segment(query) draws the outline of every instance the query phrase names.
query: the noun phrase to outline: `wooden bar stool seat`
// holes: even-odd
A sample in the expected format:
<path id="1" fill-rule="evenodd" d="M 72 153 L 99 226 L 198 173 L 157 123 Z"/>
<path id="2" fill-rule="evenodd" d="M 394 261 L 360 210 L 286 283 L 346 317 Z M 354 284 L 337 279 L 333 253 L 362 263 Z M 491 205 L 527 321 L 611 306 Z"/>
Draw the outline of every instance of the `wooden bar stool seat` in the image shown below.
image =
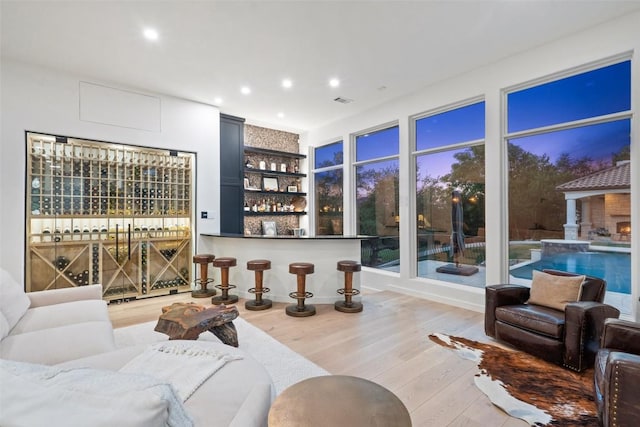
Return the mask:
<path id="1" fill-rule="evenodd" d="M 317 311 L 313 305 L 305 305 L 305 299 L 313 297 L 312 293 L 306 291 L 306 275 L 314 273 L 314 264 L 305 262 L 297 262 L 289 264 L 289 273 L 297 275 L 297 291 L 289 294 L 290 297 L 297 300 L 297 304 L 286 306 L 286 314 L 295 317 L 306 317 L 314 315 Z"/>
<path id="2" fill-rule="evenodd" d="M 217 291 L 212 288 L 208 288 L 208 284 L 214 282 L 213 278 L 208 278 L 208 264 L 212 262 L 215 258 L 215 255 L 211 254 L 197 254 L 193 256 L 193 263 L 200 266 L 200 278 L 193 279 L 197 289 L 192 290 L 192 297 L 199 298 L 210 297 L 216 295 Z"/>
<path id="3" fill-rule="evenodd" d="M 238 296 L 229 294 L 230 289 L 236 288 L 236 286 L 229 284 L 229 268 L 237 265 L 237 261 L 236 258 L 230 257 L 220 257 L 213 260 L 213 266 L 221 269 L 221 284 L 214 286 L 221 290 L 221 295 L 212 297 L 212 304 L 232 304 L 238 302 Z"/>
<path id="4" fill-rule="evenodd" d="M 247 269 L 255 272 L 255 287 L 248 289 L 248 292 L 255 294 L 255 300 L 245 302 L 245 308 L 254 311 L 264 310 L 272 307 L 272 300 L 262 298 L 263 293 L 267 293 L 271 290 L 267 287 L 263 287 L 263 271 L 271 269 L 271 263 L 269 260 L 259 259 L 257 260 L 251 260 L 247 262 Z"/>
<path id="5" fill-rule="evenodd" d="M 337 270 L 345 273 L 345 281 L 344 288 L 338 289 L 337 293 L 345 296 L 345 300 L 337 301 L 335 302 L 334 307 L 337 311 L 348 313 L 355 313 L 360 312 L 364 309 L 362 303 L 352 301 L 352 297 L 360 294 L 359 289 L 353 289 L 352 283 L 353 279 L 353 273 L 361 271 L 361 264 L 355 261 L 347 260 L 337 261 Z"/>

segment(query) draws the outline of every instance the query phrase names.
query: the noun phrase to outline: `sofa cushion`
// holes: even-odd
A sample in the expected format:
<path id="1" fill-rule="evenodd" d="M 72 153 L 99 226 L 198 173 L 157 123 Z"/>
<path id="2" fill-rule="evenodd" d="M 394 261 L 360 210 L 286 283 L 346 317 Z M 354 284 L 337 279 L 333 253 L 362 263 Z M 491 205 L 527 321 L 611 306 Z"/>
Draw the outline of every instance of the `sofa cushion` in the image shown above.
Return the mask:
<path id="1" fill-rule="evenodd" d="M 3 313 L 0 310 L 0 340 L 4 339 L 9 333 L 10 331 L 9 325 Z"/>
<path id="2" fill-rule="evenodd" d="M 112 371 L 89 369 L 67 369 L 9 361 L 0 361 L 0 375 L 2 382 L 12 392 L 0 394 L 0 405 L 3 409 L 0 415 L 0 425 L 40 425 L 89 426 L 174 426 L 179 427 L 192 425 L 192 421 L 170 385 L 152 377 L 141 375 L 116 373 Z"/>
<path id="3" fill-rule="evenodd" d="M 11 335 L 58 327 L 90 321 L 110 321 L 106 302 L 101 300 L 84 300 L 38 307 L 29 309 L 24 315 L 19 322 L 11 331 Z"/>
<path id="4" fill-rule="evenodd" d="M 496 319 L 503 322 L 526 330 L 535 332 L 559 340 L 563 338 L 565 321 L 564 313 L 560 311 L 546 307 L 529 304 L 523 304 L 521 305 L 504 306 L 496 308 L 495 313 Z"/>
<path id="5" fill-rule="evenodd" d="M 7 272 L 3 269 L 0 269 L 0 308 L 7 322 L 10 329 L 12 329 L 26 312 L 30 305 L 30 300 L 24 291 L 22 286 Z"/>
<path id="6" fill-rule="evenodd" d="M 549 274 L 534 270 L 533 273 L 533 279 L 531 285 L 530 297 L 528 303 L 564 311 L 566 303 L 578 301 L 580 297 L 581 286 L 585 278 L 585 275 L 575 276 L 561 276 Z"/>
<path id="7" fill-rule="evenodd" d="M 0 358 L 4 359 L 15 360 L 32 363 L 40 363 L 50 365 L 114 350 L 115 344 L 111 322 L 99 321 L 86 322 L 35 331 L 14 335 L 10 335 L 0 342 Z"/>

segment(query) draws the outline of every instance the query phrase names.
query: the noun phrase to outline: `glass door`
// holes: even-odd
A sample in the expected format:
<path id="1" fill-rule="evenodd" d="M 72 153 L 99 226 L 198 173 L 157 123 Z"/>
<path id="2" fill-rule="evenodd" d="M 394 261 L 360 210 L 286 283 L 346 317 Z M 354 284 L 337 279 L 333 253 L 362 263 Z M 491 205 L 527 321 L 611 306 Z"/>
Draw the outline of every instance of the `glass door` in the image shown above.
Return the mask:
<path id="1" fill-rule="evenodd" d="M 141 290 L 140 270 L 141 256 L 141 248 L 139 240 L 135 238 L 134 203 L 134 191 L 135 171 L 137 167 L 133 153 L 125 147 L 114 145 L 107 149 L 108 161 L 107 182 L 108 194 L 107 203 L 109 207 L 108 230 L 102 244 L 102 274 L 103 294 L 106 299 L 127 299 L 137 297 Z"/>
<path id="2" fill-rule="evenodd" d="M 147 252 L 150 292 L 172 293 L 190 289 L 192 244 L 191 233 L 191 169 L 193 162 L 193 154 L 173 152 L 167 155 L 159 156 L 156 161 L 157 167 L 151 171 L 155 178 L 150 184 L 152 197 L 149 203 L 152 225 L 154 229 L 150 231 Z M 161 222 L 155 219 L 162 218 Z"/>

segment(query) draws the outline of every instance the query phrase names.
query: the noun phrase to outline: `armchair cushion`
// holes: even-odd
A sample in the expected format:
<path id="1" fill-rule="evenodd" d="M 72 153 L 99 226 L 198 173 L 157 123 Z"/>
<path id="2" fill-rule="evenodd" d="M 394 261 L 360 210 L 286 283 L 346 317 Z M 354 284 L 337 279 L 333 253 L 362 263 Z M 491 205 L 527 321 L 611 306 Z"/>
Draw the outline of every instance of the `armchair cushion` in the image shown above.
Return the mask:
<path id="1" fill-rule="evenodd" d="M 529 304 L 521 304 L 523 305 L 506 306 L 496 308 L 495 313 L 496 319 L 502 322 L 527 330 L 532 331 L 557 339 L 562 339 L 564 332 L 565 319 L 562 312 L 546 307 Z"/>
<path id="2" fill-rule="evenodd" d="M 578 301 L 580 297 L 581 286 L 585 279 L 585 275 L 573 276 L 561 276 L 533 270 L 533 278 L 531 286 L 530 297 L 528 303 L 563 311 L 567 303 Z"/>
<path id="3" fill-rule="evenodd" d="M 9 273 L 2 269 L 0 269 L 0 309 L 6 320 L 10 330 L 16 325 L 29 308 L 30 304 L 30 301 L 23 289 L 13 278 Z"/>

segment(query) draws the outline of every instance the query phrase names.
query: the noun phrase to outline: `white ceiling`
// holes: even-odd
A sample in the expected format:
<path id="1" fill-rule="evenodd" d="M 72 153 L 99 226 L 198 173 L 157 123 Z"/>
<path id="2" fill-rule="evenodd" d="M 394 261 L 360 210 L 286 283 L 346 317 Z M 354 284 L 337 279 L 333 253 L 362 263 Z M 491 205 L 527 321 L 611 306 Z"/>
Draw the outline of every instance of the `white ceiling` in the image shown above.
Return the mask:
<path id="1" fill-rule="evenodd" d="M 216 96 L 224 99 L 219 105 L 222 112 L 247 118 L 251 122 L 292 130 L 307 130 L 363 111 L 451 76 L 460 74 L 640 8 L 640 1 L 411 1 L 353 1 L 349 2 L 305 1 L 71 1 L 1 1 L 2 56 L 63 70 L 143 91 L 157 92 L 215 105 Z M 151 44 L 141 36 L 145 26 L 155 27 L 160 34 L 159 40 Z M 329 77 L 341 78 L 341 86 L 336 89 L 328 87 Z M 293 80 L 294 86 L 286 91 L 280 84 L 285 77 Z M 337 96 L 353 99 L 353 103 L 344 105 L 334 101 Z M 239 90 L 244 84 L 252 87 L 251 95 L 242 95 Z M 284 112 L 285 118 L 277 118 L 277 112 Z"/>

